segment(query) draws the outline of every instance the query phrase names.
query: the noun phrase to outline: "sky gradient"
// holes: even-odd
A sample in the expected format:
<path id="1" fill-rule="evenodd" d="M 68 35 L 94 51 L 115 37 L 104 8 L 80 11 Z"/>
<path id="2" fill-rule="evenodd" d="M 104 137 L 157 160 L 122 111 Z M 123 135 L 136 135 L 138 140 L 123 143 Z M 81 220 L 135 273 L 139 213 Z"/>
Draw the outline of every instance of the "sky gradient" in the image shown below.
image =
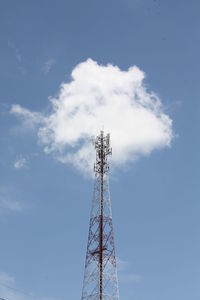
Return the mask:
<path id="1" fill-rule="evenodd" d="M 119 278 L 120 299 L 129 300 L 199 300 L 200 294 L 200 245 L 199 230 L 200 226 L 199 179 L 200 151 L 199 126 L 200 122 L 199 85 L 200 64 L 199 60 L 200 46 L 199 21 L 200 1 L 129 0 L 105 1 L 52 1 L 11 1 L 7 0 L 0 3 L 0 78 L 1 82 L 0 97 L 0 179 L 0 229 L 1 245 L 0 268 L 0 297 L 6 297 L 10 300 L 80 300 L 81 294 L 93 184 L 92 180 L 84 176 L 71 165 L 59 162 L 53 154 L 46 155 L 34 127 L 26 126 L 10 112 L 12 105 L 16 103 L 30 111 L 46 115 L 52 109 L 48 98 L 58 96 L 61 83 L 71 82 L 71 72 L 80 63 L 90 58 L 102 65 L 113 64 L 125 71 L 134 64 L 145 73 L 145 85 L 149 91 L 154 91 L 162 101 L 163 112 L 173 120 L 173 138 L 170 146 L 153 152 L 112 171 L 110 182 L 110 187 Z"/>

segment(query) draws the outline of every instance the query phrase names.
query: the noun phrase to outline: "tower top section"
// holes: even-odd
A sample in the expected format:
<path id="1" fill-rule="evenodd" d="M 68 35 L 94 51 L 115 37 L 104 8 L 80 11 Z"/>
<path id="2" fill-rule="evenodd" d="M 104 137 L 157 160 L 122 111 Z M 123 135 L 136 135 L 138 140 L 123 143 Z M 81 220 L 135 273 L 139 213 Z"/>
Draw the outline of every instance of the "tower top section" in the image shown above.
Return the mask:
<path id="1" fill-rule="evenodd" d="M 94 146 L 96 150 L 96 161 L 94 165 L 94 171 L 96 175 L 99 174 L 103 175 L 109 171 L 109 165 L 107 157 L 112 154 L 112 150 L 110 146 L 110 134 L 104 135 L 104 131 L 100 131 L 100 133 L 94 140 Z"/>

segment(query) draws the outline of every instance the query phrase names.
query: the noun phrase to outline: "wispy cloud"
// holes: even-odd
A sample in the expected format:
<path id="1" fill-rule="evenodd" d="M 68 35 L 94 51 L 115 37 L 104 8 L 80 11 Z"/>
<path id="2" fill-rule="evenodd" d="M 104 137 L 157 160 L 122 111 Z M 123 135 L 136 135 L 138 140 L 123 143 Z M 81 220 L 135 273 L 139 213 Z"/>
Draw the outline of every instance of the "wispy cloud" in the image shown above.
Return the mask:
<path id="1" fill-rule="evenodd" d="M 54 298 L 55 299 L 48 297 L 37 296 L 31 293 L 29 293 L 20 289 L 18 289 L 15 278 L 12 276 L 4 272 L 0 272 L 0 297 L 6 300 L 57 300 Z"/>
<path id="2" fill-rule="evenodd" d="M 111 133 L 111 139 L 113 150 L 112 163 L 117 166 L 123 166 L 128 162 L 133 161 L 144 155 L 149 155 L 154 149 L 161 149 L 165 147 L 170 147 L 173 136 L 172 121 L 170 117 L 165 112 L 160 98 L 154 93 L 146 89 L 144 82 L 145 73 L 135 66 L 130 67 L 127 71 L 123 71 L 118 67 L 110 64 L 106 65 L 100 65 L 94 61 L 89 59 L 84 62 L 77 65 L 72 72 L 72 81 L 68 83 L 62 83 L 57 98 L 50 98 L 52 108 L 49 114 L 44 115 L 38 112 L 34 112 L 17 105 L 12 106 L 11 113 L 22 119 L 29 126 L 39 125 L 38 134 L 39 140 L 44 146 L 45 154 L 53 153 L 56 158 L 63 163 L 71 163 L 80 170 L 84 171 L 92 169 L 94 158 L 94 152 L 91 142 L 91 136 L 95 136 L 104 125 L 105 131 Z"/>
<path id="3" fill-rule="evenodd" d="M 119 279 L 121 283 L 140 283 L 143 279 L 143 277 L 137 274 L 129 273 L 131 274 L 119 273 Z"/>
<path id="4" fill-rule="evenodd" d="M 21 53 L 14 43 L 9 40 L 8 39 L 8 44 L 9 48 L 13 50 L 15 54 L 15 56 L 18 62 L 21 63 L 22 61 L 22 57 Z"/>
<path id="5" fill-rule="evenodd" d="M 17 200 L 13 200 L 6 198 L 8 199 L 2 198 L 0 198 L 0 212 L 7 210 L 13 211 L 17 211 L 17 212 L 22 210 L 22 206 Z"/>
<path id="6" fill-rule="evenodd" d="M 56 61 L 53 59 L 49 59 L 49 60 L 45 62 L 42 68 L 42 72 L 43 70 L 44 74 L 48 74 L 52 68 L 53 66 L 54 64 L 55 66 Z"/>
<path id="7" fill-rule="evenodd" d="M 120 283 L 128 283 L 126 284 L 132 283 L 136 283 L 134 284 L 140 283 L 143 279 L 144 278 L 140 275 L 133 273 L 130 269 L 132 264 L 126 261 L 122 260 L 119 258 L 117 258 L 117 260 L 118 274 Z"/>
<path id="8" fill-rule="evenodd" d="M 14 165 L 14 168 L 18 170 L 26 167 L 27 165 L 27 158 L 20 156 L 16 158 L 13 165 Z"/>
<path id="9" fill-rule="evenodd" d="M 19 118 L 22 121 L 24 129 L 28 130 L 32 129 L 36 129 L 35 128 L 36 125 L 40 125 L 45 122 L 45 118 L 44 117 L 41 113 L 37 112 L 32 112 L 29 110 L 20 106 L 21 105 L 16 104 L 14 105 L 12 105 L 10 112 L 12 114 Z"/>
<path id="10" fill-rule="evenodd" d="M 16 200 L 16 196 L 12 195 L 15 193 L 9 189 L 4 188 L 0 187 L 0 215 L 10 212 L 20 212 L 23 210 L 23 206 L 21 202 L 17 199 Z"/>

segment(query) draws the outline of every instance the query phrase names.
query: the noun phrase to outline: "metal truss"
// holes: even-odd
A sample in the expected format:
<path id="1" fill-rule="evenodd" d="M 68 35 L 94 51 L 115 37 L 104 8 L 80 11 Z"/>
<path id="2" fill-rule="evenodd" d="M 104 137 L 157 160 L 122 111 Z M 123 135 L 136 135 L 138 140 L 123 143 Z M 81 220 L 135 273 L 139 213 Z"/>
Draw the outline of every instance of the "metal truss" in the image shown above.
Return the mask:
<path id="1" fill-rule="evenodd" d="M 109 180 L 108 176 L 109 168 L 107 156 L 111 154 L 110 141 L 109 135 L 105 136 L 102 130 L 100 134 L 94 141 L 96 152 L 96 161 L 94 169 L 95 173 L 95 177 L 93 197 L 92 207 L 91 211 L 89 229 L 87 250 L 85 264 L 85 268 L 83 285 L 82 296 L 82 300 L 119 300 L 118 282 L 117 275 L 113 228 L 109 189 Z"/>

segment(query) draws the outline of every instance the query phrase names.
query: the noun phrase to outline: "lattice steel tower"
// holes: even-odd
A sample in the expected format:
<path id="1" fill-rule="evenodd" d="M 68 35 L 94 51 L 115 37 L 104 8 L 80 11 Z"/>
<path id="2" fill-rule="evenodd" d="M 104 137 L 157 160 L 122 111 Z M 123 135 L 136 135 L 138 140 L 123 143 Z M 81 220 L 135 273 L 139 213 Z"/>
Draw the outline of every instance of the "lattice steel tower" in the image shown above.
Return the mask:
<path id="1" fill-rule="evenodd" d="M 95 178 L 93 198 L 90 220 L 87 250 L 86 256 L 84 277 L 82 295 L 82 300 L 119 300 L 118 281 L 117 276 L 115 251 L 111 209 L 109 189 L 109 181 L 108 174 L 109 172 L 108 155 L 111 155 L 110 140 L 109 134 L 105 136 L 103 131 L 101 131 L 94 141 L 94 145 L 96 150 L 96 162 L 94 166 Z"/>

